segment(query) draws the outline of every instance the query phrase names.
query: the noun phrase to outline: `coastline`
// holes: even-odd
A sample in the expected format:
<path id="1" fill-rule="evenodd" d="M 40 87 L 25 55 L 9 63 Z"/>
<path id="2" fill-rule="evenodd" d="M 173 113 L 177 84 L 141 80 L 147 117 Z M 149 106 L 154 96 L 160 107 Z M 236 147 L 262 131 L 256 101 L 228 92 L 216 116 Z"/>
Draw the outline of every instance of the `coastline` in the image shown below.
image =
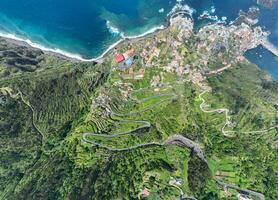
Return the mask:
<path id="1" fill-rule="evenodd" d="M 29 39 L 24 39 L 16 36 L 12 34 L 5 34 L 1 32 L 0 33 L 0 38 L 2 38 L 7 41 L 23 46 L 26 46 L 31 47 L 56 56 L 71 60 L 82 62 L 99 62 L 116 47 L 123 42 L 127 40 L 131 40 L 140 39 L 147 36 L 155 33 L 159 31 L 164 30 L 168 28 L 168 26 L 160 25 L 162 26 L 158 26 L 154 27 L 147 31 L 139 35 L 130 36 L 126 36 L 122 33 L 120 39 L 114 43 L 109 46 L 102 54 L 97 57 L 88 59 L 84 58 L 80 55 L 68 52 L 65 51 L 57 48 L 55 49 L 49 48 L 37 43 L 33 42 Z"/>
<path id="2" fill-rule="evenodd" d="M 152 28 L 141 34 L 132 36 L 127 36 L 123 33 L 119 33 L 121 38 L 117 41 L 111 44 L 103 53 L 96 57 L 92 58 L 83 58 L 82 55 L 77 54 L 68 52 L 58 48 L 49 48 L 41 44 L 34 42 L 29 39 L 25 39 L 17 36 L 13 34 L 0 32 L 0 38 L 11 41 L 11 40 L 15 43 L 20 45 L 27 46 L 38 49 L 46 53 L 56 55 L 56 56 L 71 60 L 82 62 L 94 62 L 98 63 L 101 62 L 104 57 L 108 54 L 115 48 L 123 42 L 127 40 L 133 40 L 140 39 L 142 38 L 166 29 L 170 26 L 170 20 L 173 16 L 181 14 L 185 14 L 189 15 L 193 20 L 192 15 L 195 11 L 195 10 L 191 8 L 187 5 L 183 5 L 179 3 L 178 2 L 166 16 L 165 19 L 165 24 L 163 25 L 156 26 Z M 117 29 L 114 26 L 113 29 Z"/>
<path id="3" fill-rule="evenodd" d="M 43 51 L 45 53 L 61 58 L 73 61 L 74 62 L 92 62 L 96 64 L 102 62 L 104 57 L 105 57 L 109 54 L 118 46 L 124 42 L 130 40 L 131 42 L 134 41 L 139 40 L 141 39 L 157 33 L 158 32 L 165 30 L 170 26 L 170 19 L 178 15 L 187 15 L 191 16 L 192 21 L 192 12 L 189 11 L 191 10 L 185 9 L 179 9 L 180 7 L 175 8 L 169 13 L 165 19 L 165 23 L 164 25 L 156 26 L 141 34 L 132 36 L 127 36 L 123 33 L 117 33 L 120 34 L 120 39 L 110 45 L 103 53 L 96 57 L 92 58 L 83 58 L 81 55 L 68 52 L 64 51 L 60 49 L 54 49 L 48 48 L 40 44 L 33 42 L 29 39 L 24 39 L 16 36 L 12 34 L 5 34 L 1 32 L 0 33 L 0 39 L 2 38 L 7 41 L 21 46 L 25 46 L 33 48 L 39 50 Z M 264 71 L 266 69 L 263 69 L 259 66 L 260 70 Z M 256 65 L 258 65 L 253 62 L 249 60 L 249 62 L 251 62 Z M 271 76 L 271 78 L 275 80 L 275 78 Z"/>

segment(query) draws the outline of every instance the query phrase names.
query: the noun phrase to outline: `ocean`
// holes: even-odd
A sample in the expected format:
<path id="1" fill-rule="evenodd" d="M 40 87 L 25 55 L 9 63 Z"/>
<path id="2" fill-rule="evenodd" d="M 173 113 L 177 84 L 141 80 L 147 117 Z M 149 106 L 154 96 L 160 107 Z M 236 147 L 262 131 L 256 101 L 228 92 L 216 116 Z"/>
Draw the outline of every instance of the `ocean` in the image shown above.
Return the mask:
<path id="1" fill-rule="evenodd" d="M 278 80 L 278 57 L 275 56 L 270 52 L 261 46 L 258 47 L 249 51 L 245 53 L 245 56 L 248 60 L 257 65 L 263 70 L 269 73 L 273 78 L 273 79 Z"/>
<path id="2" fill-rule="evenodd" d="M 236 18 L 240 9 L 245 10 L 256 4 L 256 0 L 153 0 L 81 0 L 83 1 L 70 0 L 1 0 L 0 7 L 0 36 L 5 36 L 10 38 L 23 40 L 36 47 L 64 54 L 68 56 L 80 59 L 90 59 L 98 57 L 116 42 L 120 40 L 121 36 L 134 36 L 141 35 L 147 32 L 153 31 L 157 28 L 162 28 L 166 23 L 166 18 L 168 14 L 177 4 L 181 4 L 192 11 L 196 29 L 209 22 L 222 21 L 228 23 Z M 272 33 L 269 40 L 278 47 L 278 10 L 278 6 L 272 9 L 262 9 L 259 23 Z M 255 54 L 248 55 L 248 59 L 271 73 L 278 71 L 278 63 L 273 69 L 273 62 L 269 64 L 258 62 Z M 210 15 L 212 19 L 199 20 L 198 17 L 206 13 Z M 252 51 L 260 51 L 256 49 Z"/>

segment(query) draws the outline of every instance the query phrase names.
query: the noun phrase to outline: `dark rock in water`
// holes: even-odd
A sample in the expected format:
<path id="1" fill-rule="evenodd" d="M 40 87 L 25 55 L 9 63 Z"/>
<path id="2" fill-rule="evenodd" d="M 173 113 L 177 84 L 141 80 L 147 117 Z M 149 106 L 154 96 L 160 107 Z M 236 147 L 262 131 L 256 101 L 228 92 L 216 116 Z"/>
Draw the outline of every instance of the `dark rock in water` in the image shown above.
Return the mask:
<path id="1" fill-rule="evenodd" d="M 234 25 L 239 25 L 243 23 L 245 23 L 251 25 L 256 25 L 254 24 L 258 23 L 258 19 L 260 14 L 260 12 L 259 8 L 255 7 L 251 7 L 247 12 L 245 12 L 241 10 L 239 13 L 239 17 L 234 21 Z"/>

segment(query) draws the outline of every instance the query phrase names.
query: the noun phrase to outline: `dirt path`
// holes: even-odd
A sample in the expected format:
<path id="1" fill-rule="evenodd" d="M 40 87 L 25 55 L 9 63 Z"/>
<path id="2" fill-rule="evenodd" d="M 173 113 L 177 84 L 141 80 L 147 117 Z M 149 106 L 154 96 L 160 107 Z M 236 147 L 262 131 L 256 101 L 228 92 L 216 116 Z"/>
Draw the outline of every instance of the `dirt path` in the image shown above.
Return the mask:
<path id="1" fill-rule="evenodd" d="M 11 98 L 16 99 L 20 98 L 21 101 L 31 110 L 32 114 L 32 124 L 34 128 L 35 128 L 42 138 L 43 141 L 45 139 L 45 135 L 44 134 L 39 128 L 36 124 L 35 121 L 35 112 L 33 108 L 30 103 L 26 100 L 25 100 L 21 91 L 19 90 L 18 89 L 18 93 L 14 94 L 13 91 L 13 89 L 8 87 L 3 87 L 5 88 L 0 88 L 0 92 L 5 95 L 9 95 Z"/>

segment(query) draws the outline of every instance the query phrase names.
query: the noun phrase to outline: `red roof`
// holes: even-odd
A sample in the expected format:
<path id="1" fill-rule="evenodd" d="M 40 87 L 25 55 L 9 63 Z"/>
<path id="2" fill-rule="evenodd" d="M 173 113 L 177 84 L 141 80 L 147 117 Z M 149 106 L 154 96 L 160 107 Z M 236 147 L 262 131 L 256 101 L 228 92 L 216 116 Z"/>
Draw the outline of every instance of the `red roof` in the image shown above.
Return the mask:
<path id="1" fill-rule="evenodd" d="M 115 59 L 118 63 L 123 61 L 124 60 L 125 60 L 124 56 L 121 54 L 117 54 L 115 57 Z"/>
<path id="2" fill-rule="evenodd" d="M 141 193 L 143 193 L 143 197 L 146 197 L 150 195 L 150 192 L 148 188 L 144 188 L 143 192 Z"/>

